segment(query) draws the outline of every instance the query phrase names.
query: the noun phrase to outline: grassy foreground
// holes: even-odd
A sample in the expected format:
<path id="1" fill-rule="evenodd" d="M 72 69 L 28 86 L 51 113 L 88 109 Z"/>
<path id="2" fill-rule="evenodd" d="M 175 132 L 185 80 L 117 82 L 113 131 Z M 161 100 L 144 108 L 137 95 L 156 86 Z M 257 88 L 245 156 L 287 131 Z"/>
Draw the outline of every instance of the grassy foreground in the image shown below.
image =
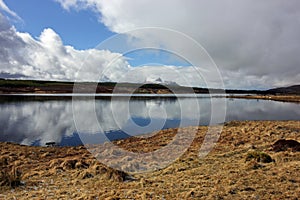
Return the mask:
<path id="1" fill-rule="evenodd" d="M 152 172 L 137 174 L 128 174 L 105 166 L 97 161 L 83 146 L 75 147 L 31 147 L 8 143 L 0 143 L 0 199 L 143 199 L 300 199 L 300 153 L 297 149 L 287 148 L 274 151 L 274 143 L 280 139 L 292 139 L 300 142 L 300 121 L 233 121 L 225 125 L 220 138 L 214 149 L 203 159 L 199 159 L 197 155 L 207 129 L 207 127 L 191 127 L 183 128 L 186 132 L 197 129 L 197 135 L 188 151 L 172 164 L 163 169 Z M 161 131 L 149 138 L 131 138 L 115 142 L 121 147 L 131 151 L 153 151 L 167 145 L 174 135 L 177 129 L 170 129 Z"/>

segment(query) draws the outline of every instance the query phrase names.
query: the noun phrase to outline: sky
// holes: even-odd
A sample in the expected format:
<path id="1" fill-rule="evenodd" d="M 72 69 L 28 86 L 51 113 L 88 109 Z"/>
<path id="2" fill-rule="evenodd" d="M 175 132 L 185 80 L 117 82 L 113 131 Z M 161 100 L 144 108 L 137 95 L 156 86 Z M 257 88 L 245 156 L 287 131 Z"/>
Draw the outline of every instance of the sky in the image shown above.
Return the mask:
<path id="1" fill-rule="evenodd" d="M 160 78 L 166 82 L 175 82 L 181 85 L 208 87 L 221 87 L 237 89 L 263 89 L 300 84 L 300 2 L 296 0 L 238 0 L 191 0 L 187 1 L 177 0 L 132 0 L 128 1 L 122 0 L 29 0 L 25 1 L 9 0 L 0 0 L 0 77 L 7 78 L 82 81 L 101 81 L 134 82 L 143 83 Z M 122 49 L 131 50 L 126 52 Z"/>

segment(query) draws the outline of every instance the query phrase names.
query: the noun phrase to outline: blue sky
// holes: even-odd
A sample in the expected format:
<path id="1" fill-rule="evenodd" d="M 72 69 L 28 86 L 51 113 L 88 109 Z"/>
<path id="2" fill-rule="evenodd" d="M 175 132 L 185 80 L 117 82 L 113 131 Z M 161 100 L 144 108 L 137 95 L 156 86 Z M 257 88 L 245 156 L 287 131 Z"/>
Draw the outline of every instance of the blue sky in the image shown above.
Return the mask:
<path id="1" fill-rule="evenodd" d="M 143 82 L 160 78 L 165 81 L 194 86 L 206 86 L 219 87 L 223 85 L 228 88 L 243 89 L 261 89 L 300 84 L 300 61 L 299 57 L 300 49 L 300 4 L 298 0 L 289 0 L 289 4 L 284 0 L 263 1 L 257 0 L 242 0 L 238 1 L 226 0 L 191 0 L 187 2 L 180 0 L 129 0 L 28 0 L 24 1 L 12 0 L 0 0 L 0 77 L 8 77 L 34 79 L 61 80 L 96 80 L 100 77 L 108 78 L 112 81 Z M 158 48 L 163 47 L 167 50 L 176 48 L 186 55 L 173 55 L 160 50 L 152 51 L 147 50 L 135 51 L 122 55 L 119 51 L 112 48 L 102 48 L 94 49 L 100 43 L 118 34 L 122 34 L 124 39 L 117 44 L 118 49 L 126 46 L 133 38 L 145 46 L 149 44 Z M 173 37 L 176 32 L 187 36 L 188 40 L 183 40 L 178 37 Z M 203 47 L 203 52 L 196 52 L 194 48 L 195 43 Z M 145 31 L 149 27 L 154 27 L 158 30 L 155 34 Z M 170 30 L 170 36 L 160 33 L 158 29 Z M 133 31 L 137 29 L 144 30 L 139 32 Z M 197 60 L 196 65 L 190 60 Z M 208 56 L 212 59 L 207 63 Z M 186 62 L 182 57 L 189 58 Z M 119 58 L 110 64 L 114 58 Z M 207 53 L 206 59 L 202 56 Z"/>
<path id="2" fill-rule="evenodd" d="M 63 9 L 60 4 L 51 0 L 25 0 L 27 1 L 14 0 L 6 1 L 5 2 L 9 8 L 18 14 L 22 19 L 22 21 L 14 20 L 12 22 L 20 32 L 29 32 L 33 37 L 38 37 L 45 28 L 52 28 L 60 35 L 65 45 L 71 45 L 78 49 L 84 49 L 93 48 L 101 42 L 114 34 L 97 19 L 96 15 L 93 11 L 89 10 L 68 11 Z"/>

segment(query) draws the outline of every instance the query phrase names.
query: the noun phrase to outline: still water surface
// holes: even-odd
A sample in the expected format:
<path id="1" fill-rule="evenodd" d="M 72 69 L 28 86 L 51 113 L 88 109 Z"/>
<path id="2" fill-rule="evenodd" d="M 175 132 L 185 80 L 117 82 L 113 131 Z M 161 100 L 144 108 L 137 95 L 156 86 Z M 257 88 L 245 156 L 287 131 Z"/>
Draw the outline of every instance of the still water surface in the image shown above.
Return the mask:
<path id="1" fill-rule="evenodd" d="M 180 100 L 173 98 L 131 99 L 129 102 L 122 98 L 117 98 L 113 100 L 113 104 L 118 106 L 115 114 L 112 113 L 112 101 L 106 98 L 100 99 L 96 99 L 94 104 L 87 101 L 89 100 L 78 100 L 72 104 L 72 100 L 23 101 L 2 101 L 0 104 L 0 141 L 6 141 L 29 145 L 45 145 L 46 142 L 55 142 L 62 146 L 77 145 L 81 144 L 80 137 L 85 137 L 85 141 L 92 143 L 101 143 L 107 139 L 113 140 L 149 133 L 161 129 L 172 128 L 182 126 L 208 125 L 211 117 L 211 103 L 210 98 L 196 97 L 198 98 L 180 98 Z M 215 98 L 217 106 L 219 101 L 226 101 L 226 116 L 225 121 L 238 120 L 300 120 L 300 104 L 289 103 L 261 100 L 233 99 Z M 198 115 L 191 114 L 197 106 L 195 104 L 195 100 L 199 107 Z M 96 112 L 97 123 L 90 119 L 93 115 Z M 77 113 L 76 125 L 74 121 L 74 112 Z M 129 114 L 123 111 L 129 109 Z M 186 112 L 181 112 L 183 107 Z"/>

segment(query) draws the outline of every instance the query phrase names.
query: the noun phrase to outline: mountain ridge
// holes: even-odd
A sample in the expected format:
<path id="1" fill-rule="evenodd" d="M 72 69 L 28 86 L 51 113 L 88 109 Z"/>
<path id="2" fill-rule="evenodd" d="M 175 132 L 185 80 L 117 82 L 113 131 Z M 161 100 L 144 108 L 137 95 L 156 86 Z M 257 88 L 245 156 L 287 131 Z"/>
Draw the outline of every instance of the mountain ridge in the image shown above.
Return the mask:
<path id="1" fill-rule="evenodd" d="M 280 87 L 267 90 L 267 92 L 275 94 L 296 94 L 300 95 L 300 85 L 291 85 L 293 86 L 284 87 Z"/>

